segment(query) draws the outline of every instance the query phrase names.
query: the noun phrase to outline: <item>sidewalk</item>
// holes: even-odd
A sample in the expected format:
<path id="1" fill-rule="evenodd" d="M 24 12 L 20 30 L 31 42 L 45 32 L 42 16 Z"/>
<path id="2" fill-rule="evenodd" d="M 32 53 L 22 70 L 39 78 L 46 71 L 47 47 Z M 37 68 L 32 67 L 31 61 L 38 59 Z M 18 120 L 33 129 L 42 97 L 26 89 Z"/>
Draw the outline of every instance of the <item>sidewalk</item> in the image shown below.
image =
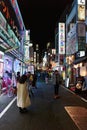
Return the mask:
<path id="1" fill-rule="evenodd" d="M 87 100 L 87 90 L 81 91 L 83 90 L 76 90 L 75 92 L 75 85 L 73 88 L 73 86 L 69 88 L 66 89 L 68 89 L 72 92 L 73 92 L 78 95 L 82 98 L 85 98 L 83 99 Z"/>
<path id="2" fill-rule="evenodd" d="M 6 106 L 10 103 L 15 96 L 11 97 L 7 97 L 9 96 L 6 94 L 1 94 L 0 97 L 0 113 L 4 110 Z"/>

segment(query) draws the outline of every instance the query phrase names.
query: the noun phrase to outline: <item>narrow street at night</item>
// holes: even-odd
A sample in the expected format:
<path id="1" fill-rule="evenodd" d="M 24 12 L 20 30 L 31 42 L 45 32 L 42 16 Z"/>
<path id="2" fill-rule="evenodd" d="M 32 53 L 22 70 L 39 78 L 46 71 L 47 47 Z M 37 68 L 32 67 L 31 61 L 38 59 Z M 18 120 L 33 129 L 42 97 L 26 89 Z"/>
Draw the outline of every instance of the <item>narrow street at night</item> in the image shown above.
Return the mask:
<path id="1" fill-rule="evenodd" d="M 87 0 L 37 0 L 39 1 L 31 0 L 0 0 L 0 130 L 87 130 Z"/>
<path id="2" fill-rule="evenodd" d="M 20 113 L 18 107 L 17 109 L 16 100 L 14 102 L 11 106 L 6 112 L 0 119 L 0 130 L 87 130 L 87 122 L 86 124 L 87 118 L 87 104 L 86 100 L 84 101 L 77 95 L 73 93 L 69 90 L 64 87 L 65 86 L 60 86 L 59 92 L 60 98 L 58 99 L 54 99 L 54 88 L 51 82 L 47 84 L 46 84 L 43 82 L 38 82 L 37 85 L 37 89 L 33 89 L 34 95 L 35 96 L 31 97 L 31 105 L 28 109 L 28 112 L 26 113 Z M 5 103 L 3 99 L 4 105 Z M 7 107 L 7 104 L 6 105 Z"/>

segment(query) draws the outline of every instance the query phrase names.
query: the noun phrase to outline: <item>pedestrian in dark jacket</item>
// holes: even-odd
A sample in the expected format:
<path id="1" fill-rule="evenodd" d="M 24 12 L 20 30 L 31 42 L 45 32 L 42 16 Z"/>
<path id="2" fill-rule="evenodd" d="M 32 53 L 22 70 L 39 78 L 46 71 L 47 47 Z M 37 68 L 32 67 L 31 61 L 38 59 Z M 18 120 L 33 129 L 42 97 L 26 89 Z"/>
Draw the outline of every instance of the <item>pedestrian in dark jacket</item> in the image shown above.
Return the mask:
<path id="1" fill-rule="evenodd" d="M 18 83 L 19 80 L 20 78 L 20 72 L 18 70 L 17 75 L 16 79 Z"/>
<path id="2" fill-rule="evenodd" d="M 54 74 L 53 75 L 53 79 L 54 91 L 54 96 L 55 100 L 57 98 L 59 98 L 59 90 L 60 80 L 61 78 L 59 73 L 58 70 L 55 70 Z"/>
<path id="3" fill-rule="evenodd" d="M 36 84 L 37 80 L 37 76 L 38 75 L 34 74 L 33 75 L 32 87 L 33 87 L 37 88 Z"/>

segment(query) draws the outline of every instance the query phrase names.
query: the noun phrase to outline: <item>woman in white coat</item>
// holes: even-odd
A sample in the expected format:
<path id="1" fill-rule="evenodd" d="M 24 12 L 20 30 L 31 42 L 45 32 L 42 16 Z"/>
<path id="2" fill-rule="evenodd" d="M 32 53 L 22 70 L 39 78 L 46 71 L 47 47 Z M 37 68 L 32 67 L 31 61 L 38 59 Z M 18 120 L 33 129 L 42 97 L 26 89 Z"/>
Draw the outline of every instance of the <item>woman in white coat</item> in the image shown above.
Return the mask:
<path id="1" fill-rule="evenodd" d="M 28 89 L 27 80 L 27 76 L 26 75 L 22 75 L 20 78 L 19 82 L 17 84 L 17 106 L 18 106 L 21 113 L 23 113 L 27 111 L 27 109 L 26 108 L 31 105 L 31 102 L 29 96 Z"/>

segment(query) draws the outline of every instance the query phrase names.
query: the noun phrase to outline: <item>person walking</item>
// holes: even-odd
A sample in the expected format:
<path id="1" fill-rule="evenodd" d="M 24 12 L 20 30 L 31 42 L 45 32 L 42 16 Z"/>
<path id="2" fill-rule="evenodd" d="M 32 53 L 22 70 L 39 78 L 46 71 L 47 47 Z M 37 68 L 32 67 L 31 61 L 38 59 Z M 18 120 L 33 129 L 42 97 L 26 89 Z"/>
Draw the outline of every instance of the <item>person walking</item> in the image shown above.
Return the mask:
<path id="1" fill-rule="evenodd" d="M 36 84 L 37 80 L 37 76 L 35 72 L 33 75 L 32 87 L 35 88 L 37 88 Z"/>
<path id="2" fill-rule="evenodd" d="M 17 92 L 17 82 L 15 72 L 14 73 L 13 71 L 12 76 L 11 84 L 14 90 L 14 93 L 16 96 Z"/>
<path id="3" fill-rule="evenodd" d="M 20 77 L 20 72 L 18 70 L 16 78 L 17 82 L 19 81 Z"/>
<path id="4" fill-rule="evenodd" d="M 0 96 L 2 92 L 2 85 L 3 79 L 0 75 Z"/>
<path id="5" fill-rule="evenodd" d="M 55 70 L 55 71 L 53 75 L 53 79 L 54 91 L 54 99 L 60 98 L 59 97 L 59 87 L 60 81 L 61 77 L 60 79 L 60 75 L 58 71 L 59 70 Z"/>
<path id="6" fill-rule="evenodd" d="M 27 78 L 28 88 L 30 98 L 32 94 L 33 97 L 34 95 L 34 94 L 32 90 L 32 88 L 33 76 L 31 73 L 32 72 L 29 72 L 25 75 L 27 75 Z"/>
<path id="7" fill-rule="evenodd" d="M 27 112 L 27 109 L 26 108 L 31 105 L 31 102 L 29 97 L 28 90 L 27 77 L 26 75 L 22 75 L 19 80 L 17 84 L 17 106 L 18 106 L 21 113 Z"/>
<path id="8" fill-rule="evenodd" d="M 45 74 L 45 83 L 48 84 L 49 75 L 47 71 Z"/>

